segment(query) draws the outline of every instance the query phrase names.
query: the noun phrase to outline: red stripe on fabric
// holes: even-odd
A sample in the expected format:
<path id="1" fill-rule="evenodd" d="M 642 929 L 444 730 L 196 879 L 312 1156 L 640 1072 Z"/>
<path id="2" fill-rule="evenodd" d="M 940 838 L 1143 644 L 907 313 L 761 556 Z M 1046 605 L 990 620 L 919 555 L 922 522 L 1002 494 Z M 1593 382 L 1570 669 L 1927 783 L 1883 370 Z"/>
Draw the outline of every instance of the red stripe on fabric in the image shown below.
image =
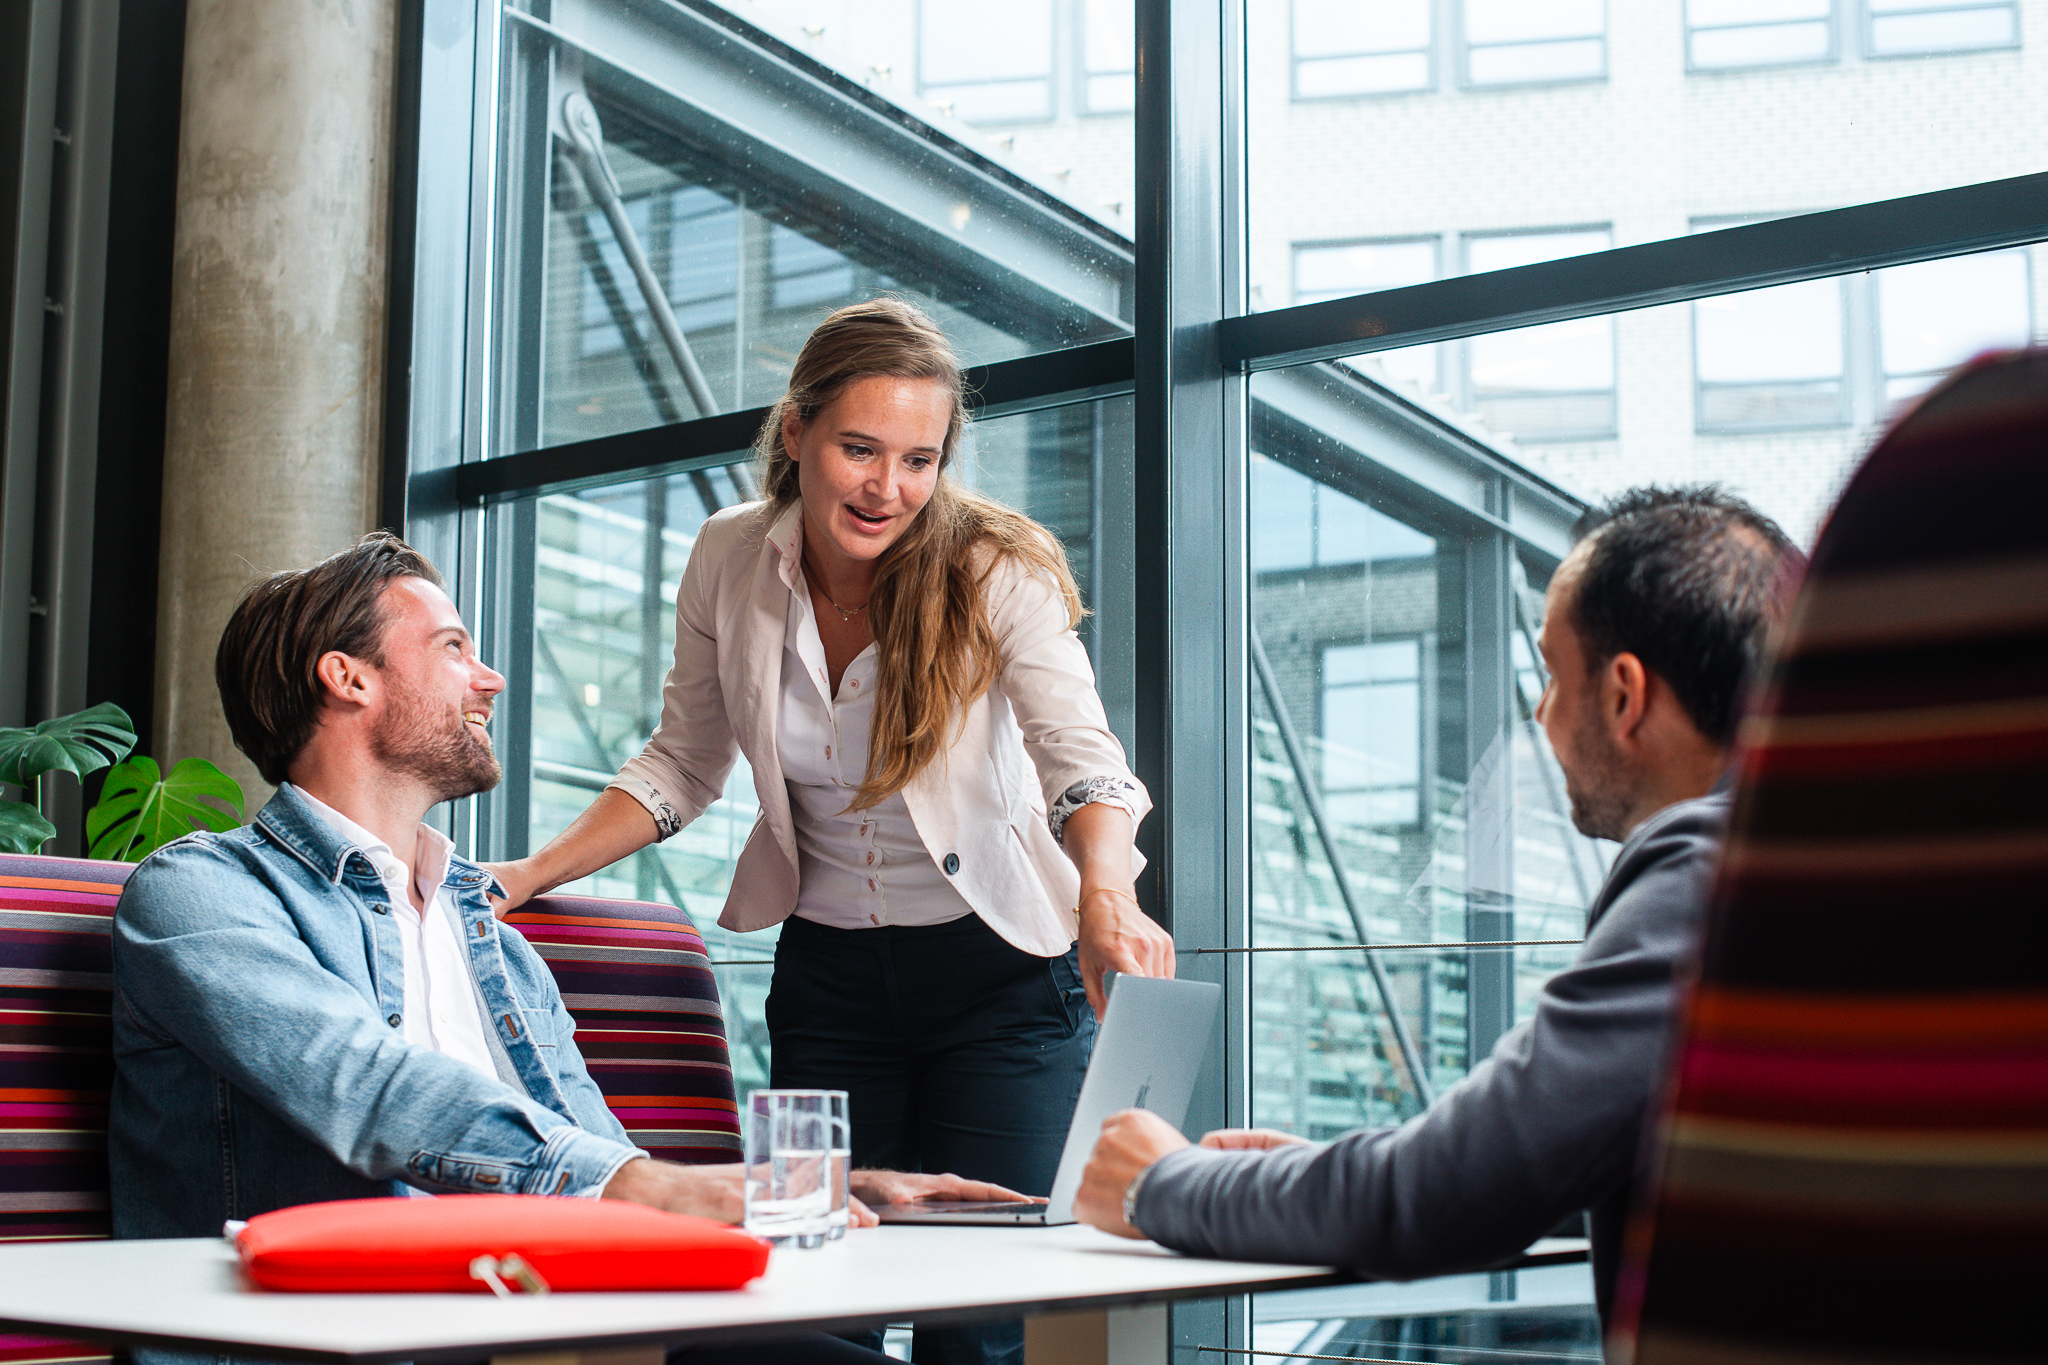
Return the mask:
<path id="1" fill-rule="evenodd" d="M 736 1127 L 736 1116 L 732 1110 L 689 1108 L 649 1108 L 623 1107 L 615 1104 L 611 1106 L 614 1114 L 629 1127 L 635 1121 L 643 1123 L 663 1123 L 679 1120 L 716 1123 L 723 1127 Z"/>
<path id="2" fill-rule="evenodd" d="M 2048 1054 L 1864 1057 L 1824 1052 L 1789 1053 L 1695 1043 L 1688 1046 L 1681 1060 L 1679 1110 L 1686 1113 L 1802 1113 L 1854 1123 L 1859 1116 L 1881 1115 L 1905 1128 L 1966 1130 L 1984 1123 L 2048 1122 Z"/>
<path id="3" fill-rule="evenodd" d="M 624 941 L 674 945 L 678 939 L 687 945 L 695 945 L 693 951 L 702 951 L 701 939 L 696 935 L 675 927 L 654 927 L 642 929 L 589 927 L 585 926 L 537 927 L 535 932 L 527 932 L 526 926 L 518 926 L 530 941 L 537 943 L 592 944 L 599 945 Z"/>
<path id="4" fill-rule="evenodd" d="M 65 913 L 73 913 L 96 918 L 111 918 L 120 895 L 118 889 L 101 895 L 57 889 L 29 890 L 0 888 L 0 908 L 26 910 L 62 906 Z"/>
<path id="5" fill-rule="evenodd" d="M 1874 772 L 1885 773 L 1919 772 L 1948 768 L 1998 768 L 2036 765 L 2048 758 L 2048 731 L 2027 727 L 2004 732 L 1936 737 L 1890 742 L 1876 741 L 1836 744 L 1779 743 L 1750 750 L 1744 768 L 1745 781 L 1843 776 Z"/>

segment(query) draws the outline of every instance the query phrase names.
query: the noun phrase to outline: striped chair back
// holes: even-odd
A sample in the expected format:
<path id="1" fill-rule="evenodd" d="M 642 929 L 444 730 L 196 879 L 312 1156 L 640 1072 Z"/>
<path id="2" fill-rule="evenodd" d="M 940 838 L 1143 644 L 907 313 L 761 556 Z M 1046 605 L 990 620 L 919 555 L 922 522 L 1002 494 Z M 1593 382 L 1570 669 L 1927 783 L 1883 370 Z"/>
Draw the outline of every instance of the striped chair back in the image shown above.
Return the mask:
<path id="1" fill-rule="evenodd" d="M 2033 1302 L 2048 1268 L 2048 351 L 1989 358 L 1963 370 L 1900 422 L 1857 471 L 1825 528 L 1758 710 L 1746 724 L 1733 823 L 1696 988 L 1687 1007 L 1653 1196 L 1631 1235 L 1612 1353 L 1637 1365 L 2037 1359 L 2048 1353 Z"/>
<path id="2" fill-rule="evenodd" d="M 0 1242 L 96 1238 L 109 1236 L 106 1120 L 112 1073 L 110 931 L 115 904 L 132 865 L 0 853 Z M 716 985 L 700 937 L 685 912 L 657 905 L 557 896 L 538 899 L 510 918 L 547 962 L 578 1025 L 576 1040 L 598 1085 L 634 1140 L 658 1157 L 681 1162 L 722 1162 L 738 1158 L 737 1110 Z M 0 1365 L 110 1360 L 104 1346 L 0 1332 Z"/>
<path id="3" fill-rule="evenodd" d="M 109 1235 L 106 1153 L 107 1109 L 112 1076 L 110 927 L 116 902 L 131 865 L 0 853 L 0 1242 L 103 1238 Z M 0 1362 L 88 1361 L 109 1359 L 105 1346 L 0 1332 Z"/>
<path id="4" fill-rule="evenodd" d="M 547 963 L 577 1025 L 576 1042 L 597 1085 L 634 1142 L 658 1158 L 683 1163 L 721 1163 L 739 1159 L 740 1135 L 735 1089 L 716 981 L 700 934 L 684 910 L 657 904 L 554 895 L 534 899 L 507 917 Z"/>

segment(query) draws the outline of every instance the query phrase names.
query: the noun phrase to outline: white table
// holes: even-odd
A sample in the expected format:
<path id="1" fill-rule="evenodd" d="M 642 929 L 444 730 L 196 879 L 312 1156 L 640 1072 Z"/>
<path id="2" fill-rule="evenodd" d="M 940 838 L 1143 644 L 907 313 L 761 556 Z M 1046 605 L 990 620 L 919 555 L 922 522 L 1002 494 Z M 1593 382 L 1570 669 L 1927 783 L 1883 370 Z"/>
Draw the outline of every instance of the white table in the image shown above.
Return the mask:
<path id="1" fill-rule="evenodd" d="M 1105 1347 L 1108 1361 L 1164 1365 L 1168 1358 L 1167 1301 L 1236 1292 L 1306 1287 L 1350 1278 L 1331 1269 L 1193 1259 L 1075 1225 L 1060 1228 L 889 1226 L 856 1232 L 819 1250 L 777 1250 L 765 1277 L 743 1290 L 709 1293 L 569 1293 L 501 1300 L 485 1294 L 284 1294 L 255 1290 L 242 1276 L 232 1247 L 215 1239 L 40 1244 L 0 1247 L 0 1329 L 355 1363 L 474 1360 L 517 1353 L 578 1352 L 782 1336 L 798 1331 L 872 1326 L 891 1321 L 968 1321 L 1053 1311 L 1108 1309 Z"/>

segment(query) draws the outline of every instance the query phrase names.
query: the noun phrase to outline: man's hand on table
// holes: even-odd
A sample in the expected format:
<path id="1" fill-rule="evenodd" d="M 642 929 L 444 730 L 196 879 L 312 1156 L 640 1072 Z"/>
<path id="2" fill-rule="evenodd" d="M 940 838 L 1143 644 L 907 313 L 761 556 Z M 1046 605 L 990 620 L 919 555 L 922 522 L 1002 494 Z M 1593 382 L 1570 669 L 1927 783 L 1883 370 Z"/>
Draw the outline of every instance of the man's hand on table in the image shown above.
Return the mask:
<path id="1" fill-rule="evenodd" d="M 629 1161 L 619 1168 L 602 1192 L 602 1197 L 625 1200 L 676 1213 L 686 1214 L 737 1224 L 744 1217 L 743 1164 L 683 1165 L 641 1157 Z"/>
<path id="2" fill-rule="evenodd" d="M 1154 1113 L 1141 1109 L 1126 1109 L 1108 1117 L 1091 1155 L 1073 1205 L 1076 1219 L 1106 1232 L 1141 1240 L 1146 1235 L 1125 1219 L 1123 1208 L 1125 1192 L 1136 1177 L 1160 1157 L 1191 1145 L 1178 1130 Z"/>
<path id="3" fill-rule="evenodd" d="M 744 1217 L 744 1163 L 688 1166 L 638 1157 L 620 1168 L 602 1192 L 603 1197 L 626 1200 L 673 1212 L 738 1224 Z M 853 1170 L 849 1175 L 849 1225 L 870 1228 L 880 1221 L 867 1205 L 932 1200 L 1015 1202 L 1033 1199 L 999 1185 L 965 1179 L 956 1175 L 913 1173 L 879 1170 Z"/>

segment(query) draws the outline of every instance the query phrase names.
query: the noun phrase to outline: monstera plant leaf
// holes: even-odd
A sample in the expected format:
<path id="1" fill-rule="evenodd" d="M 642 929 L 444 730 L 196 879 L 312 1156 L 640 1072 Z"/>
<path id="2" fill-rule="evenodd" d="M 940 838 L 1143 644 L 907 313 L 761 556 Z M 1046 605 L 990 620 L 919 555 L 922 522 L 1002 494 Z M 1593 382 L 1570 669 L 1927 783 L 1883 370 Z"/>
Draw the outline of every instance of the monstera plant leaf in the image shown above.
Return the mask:
<path id="1" fill-rule="evenodd" d="M 57 829 L 32 804 L 13 801 L 0 801 L 0 851 L 30 854 L 37 852 L 43 843 L 57 834 Z"/>
<path id="2" fill-rule="evenodd" d="M 125 757 L 132 751 L 137 738 L 130 716 L 116 704 L 104 703 L 88 709 L 48 720 L 30 728 L 0 728 L 0 782 L 29 788 L 45 773 L 67 771 L 81 778 Z"/>
<path id="3" fill-rule="evenodd" d="M 244 795 L 238 783 L 205 760 L 190 757 L 179 762 L 165 778 L 152 758 L 137 756 L 119 764 L 107 775 L 99 802 L 87 815 L 86 824 L 92 858 L 138 862 L 164 844 L 200 829 L 224 832 L 241 824 Z"/>

